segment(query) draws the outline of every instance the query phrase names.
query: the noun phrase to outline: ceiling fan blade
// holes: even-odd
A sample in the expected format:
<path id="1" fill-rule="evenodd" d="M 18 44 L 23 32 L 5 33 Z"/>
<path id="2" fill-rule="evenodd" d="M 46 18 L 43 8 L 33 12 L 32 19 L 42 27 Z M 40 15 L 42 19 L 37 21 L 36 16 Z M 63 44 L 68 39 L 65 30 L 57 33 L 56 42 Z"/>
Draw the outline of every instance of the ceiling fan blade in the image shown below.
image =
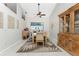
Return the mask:
<path id="1" fill-rule="evenodd" d="M 40 17 L 41 19 L 42 16 L 46 16 L 46 14 L 41 14 Z"/>
<path id="2" fill-rule="evenodd" d="M 41 15 L 41 12 L 38 12 L 37 15 Z"/>
<path id="3" fill-rule="evenodd" d="M 46 14 L 41 14 L 41 16 L 46 16 Z"/>

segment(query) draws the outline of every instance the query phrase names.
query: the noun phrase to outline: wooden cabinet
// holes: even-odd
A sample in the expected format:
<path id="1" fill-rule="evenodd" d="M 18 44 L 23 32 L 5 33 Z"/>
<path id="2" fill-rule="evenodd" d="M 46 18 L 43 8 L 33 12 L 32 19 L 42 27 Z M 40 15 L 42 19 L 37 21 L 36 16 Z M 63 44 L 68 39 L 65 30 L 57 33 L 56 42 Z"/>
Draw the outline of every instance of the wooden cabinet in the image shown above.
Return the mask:
<path id="1" fill-rule="evenodd" d="M 68 52 L 72 55 L 79 55 L 79 3 L 75 5 L 70 8 L 64 12 L 59 15 L 59 28 L 58 41 L 58 45 Z"/>

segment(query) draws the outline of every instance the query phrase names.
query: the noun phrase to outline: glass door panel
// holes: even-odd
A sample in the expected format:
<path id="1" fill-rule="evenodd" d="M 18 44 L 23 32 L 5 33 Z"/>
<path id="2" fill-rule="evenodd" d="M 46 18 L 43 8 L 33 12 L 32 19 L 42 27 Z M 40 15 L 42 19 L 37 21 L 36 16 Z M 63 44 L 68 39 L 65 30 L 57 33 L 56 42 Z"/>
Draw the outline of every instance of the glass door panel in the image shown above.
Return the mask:
<path id="1" fill-rule="evenodd" d="M 59 24 L 59 29 L 60 31 L 58 32 L 64 32 L 64 17 L 60 17 Z"/>
<path id="2" fill-rule="evenodd" d="M 70 28 L 70 14 L 66 15 L 66 32 L 69 32 Z"/>
<path id="3" fill-rule="evenodd" d="M 74 26 L 75 33 L 79 33 L 79 10 L 76 10 L 75 13 L 75 17 L 74 24 L 75 28 Z"/>

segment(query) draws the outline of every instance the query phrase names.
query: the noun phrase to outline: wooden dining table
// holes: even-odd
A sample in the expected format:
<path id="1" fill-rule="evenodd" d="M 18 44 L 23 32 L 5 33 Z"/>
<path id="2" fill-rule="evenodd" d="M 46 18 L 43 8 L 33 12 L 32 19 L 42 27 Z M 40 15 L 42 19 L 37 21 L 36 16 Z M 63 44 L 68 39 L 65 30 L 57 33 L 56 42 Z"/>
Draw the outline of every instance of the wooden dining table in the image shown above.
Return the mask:
<path id="1" fill-rule="evenodd" d="M 47 40 L 48 39 L 43 38 L 45 37 L 45 34 L 43 33 L 37 33 L 36 36 L 33 36 L 32 42 L 36 44 L 37 45 L 39 44 L 37 43 L 42 43 L 43 45 L 44 46 Z"/>

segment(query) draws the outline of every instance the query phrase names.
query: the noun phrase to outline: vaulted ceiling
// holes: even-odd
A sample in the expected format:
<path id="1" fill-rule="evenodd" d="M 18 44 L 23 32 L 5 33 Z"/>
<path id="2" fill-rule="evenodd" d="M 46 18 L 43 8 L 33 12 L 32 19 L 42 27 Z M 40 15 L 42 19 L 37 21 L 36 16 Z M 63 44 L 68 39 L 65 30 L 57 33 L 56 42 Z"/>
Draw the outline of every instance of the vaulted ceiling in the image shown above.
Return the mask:
<path id="1" fill-rule="evenodd" d="M 9 8 L 14 12 L 16 13 L 17 11 L 17 4 L 15 3 L 4 3 L 4 5 L 5 5 Z"/>
<path id="2" fill-rule="evenodd" d="M 35 16 L 38 12 L 38 3 L 21 3 L 20 6 L 21 6 L 23 10 L 27 12 L 27 15 L 31 17 L 31 16 Z M 49 17 L 52 11 L 53 11 L 56 4 L 54 3 L 55 4 L 51 3 L 40 3 L 40 11 L 45 14 L 47 15 L 43 17 Z"/>

